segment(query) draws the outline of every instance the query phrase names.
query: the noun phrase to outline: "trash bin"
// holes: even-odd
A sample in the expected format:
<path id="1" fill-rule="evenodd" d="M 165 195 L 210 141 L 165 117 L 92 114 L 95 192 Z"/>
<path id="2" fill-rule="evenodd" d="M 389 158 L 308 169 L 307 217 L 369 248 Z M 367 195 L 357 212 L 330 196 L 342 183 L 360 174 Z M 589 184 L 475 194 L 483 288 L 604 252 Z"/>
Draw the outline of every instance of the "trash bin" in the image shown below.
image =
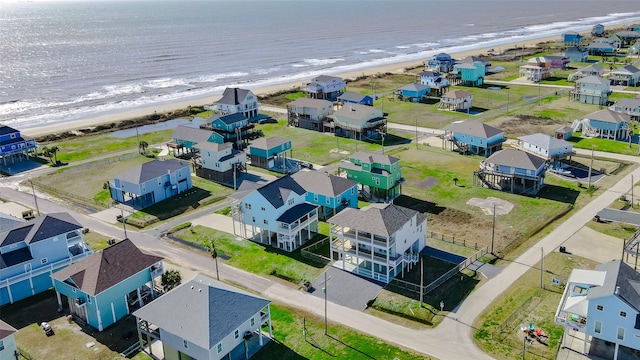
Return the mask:
<path id="1" fill-rule="evenodd" d="M 565 246 L 561 246 L 560 245 L 559 250 L 561 253 L 565 253 L 566 251 L 566 250 Z"/>

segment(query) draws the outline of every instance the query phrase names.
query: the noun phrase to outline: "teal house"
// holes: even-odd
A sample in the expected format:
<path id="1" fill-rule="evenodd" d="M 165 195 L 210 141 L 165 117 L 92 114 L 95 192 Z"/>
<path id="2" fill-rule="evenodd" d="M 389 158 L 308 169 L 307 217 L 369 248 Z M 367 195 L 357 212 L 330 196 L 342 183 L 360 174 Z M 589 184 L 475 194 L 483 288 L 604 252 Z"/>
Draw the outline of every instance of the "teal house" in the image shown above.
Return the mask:
<path id="1" fill-rule="evenodd" d="M 358 152 L 351 155 L 348 161 L 340 163 L 340 168 L 346 171 L 348 179 L 352 180 L 360 184 L 360 193 L 364 199 L 374 202 L 388 202 L 401 195 L 401 185 L 405 179 L 402 176 L 401 168 L 399 159 L 395 157 L 381 154 L 362 152 Z"/>
<path id="2" fill-rule="evenodd" d="M 202 129 L 197 127 L 184 125 L 179 125 L 172 134 L 172 140 L 167 145 L 173 152 L 174 156 L 177 156 L 186 152 L 194 152 L 198 151 L 193 147 L 197 144 L 206 142 L 220 144 L 224 143 L 224 138 L 219 134 L 210 130 Z"/>
<path id="3" fill-rule="evenodd" d="M 51 275 L 57 297 L 59 308 L 67 310 L 76 318 L 101 331 L 150 301 L 158 295 L 154 287 L 154 280 L 163 273 L 163 258 L 143 253 L 130 240 L 126 239 Z"/>
<path id="4" fill-rule="evenodd" d="M 477 61 L 470 63 L 458 63 L 454 65 L 453 73 L 454 75 L 454 83 L 458 85 L 473 86 L 479 86 L 483 84 L 486 68 L 485 64 L 481 62 Z"/>
<path id="5" fill-rule="evenodd" d="M 411 83 L 400 88 L 399 92 L 403 100 L 407 101 L 418 102 L 430 93 L 430 87 L 419 83 Z"/>
<path id="6" fill-rule="evenodd" d="M 255 125 L 249 123 L 249 119 L 241 112 L 224 115 L 216 114 L 206 120 L 200 127 L 206 130 L 212 130 L 222 137 L 223 142 L 229 142 L 234 144 L 234 148 L 238 149 L 244 147 L 250 129 L 253 129 Z"/>
<path id="7" fill-rule="evenodd" d="M 287 161 L 286 152 L 291 151 L 292 147 L 291 140 L 277 137 L 272 137 L 268 138 L 259 138 L 253 141 L 249 147 L 249 153 L 252 166 L 263 168 L 283 173 L 287 171 L 289 165 Z"/>
<path id="8" fill-rule="evenodd" d="M 502 145 L 506 140 L 505 136 L 503 131 L 494 127 L 478 121 L 465 121 L 461 122 L 456 122 L 445 128 L 445 138 L 450 149 L 458 151 L 462 153 L 469 153 L 487 157 L 502 149 Z"/>
<path id="9" fill-rule="evenodd" d="M 358 208 L 358 183 L 352 180 L 323 172 L 315 171 L 302 171 L 293 175 L 294 180 L 306 190 L 305 201 L 318 206 L 319 210 L 318 216 L 320 220 L 325 220 L 340 212 L 347 207 Z"/>

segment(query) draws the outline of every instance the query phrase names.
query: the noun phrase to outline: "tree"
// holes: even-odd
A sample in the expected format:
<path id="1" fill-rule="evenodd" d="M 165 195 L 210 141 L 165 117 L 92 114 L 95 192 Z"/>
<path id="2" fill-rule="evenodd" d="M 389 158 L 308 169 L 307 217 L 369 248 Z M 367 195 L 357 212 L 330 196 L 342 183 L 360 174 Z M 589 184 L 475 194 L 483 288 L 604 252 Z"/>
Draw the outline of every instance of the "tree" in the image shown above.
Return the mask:
<path id="1" fill-rule="evenodd" d="M 53 158 L 53 154 L 51 150 L 51 149 L 46 146 L 42 148 L 42 155 L 48 158 L 49 158 L 50 161 L 52 165 L 55 165 Z"/>
<path id="2" fill-rule="evenodd" d="M 60 150 L 59 147 L 54 145 L 50 148 L 49 149 L 54 159 L 54 165 L 58 165 L 57 154 L 58 151 Z"/>
<path id="3" fill-rule="evenodd" d="M 163 273 L 161 277 L 161 285 L 164 291 L 167 292 L 180 285 L 181 283 L 181 273 L 177 270 L 170 270 Z"/>
<path id="4" fill-rule="evenodd" d="M 208 247 L 211 257 L 214 259 L 216 267 L 216 272 L 217 280 L 220 280 L 219 276 L 218 263 L 217 259 L 218 255 L 216 249 L 215 250 L 215 245 L 212 240 L 210 243 L 210 246 Z"/>
<path id="5" fill-rule="evenodd" d="M 142 154 L 145 155 L 146 155 L 146 148 L 150 147 L 149 146 L 149 145 L 146 141 L 142 141 L 139 143 L 139 147 L 140 149 Z"/>

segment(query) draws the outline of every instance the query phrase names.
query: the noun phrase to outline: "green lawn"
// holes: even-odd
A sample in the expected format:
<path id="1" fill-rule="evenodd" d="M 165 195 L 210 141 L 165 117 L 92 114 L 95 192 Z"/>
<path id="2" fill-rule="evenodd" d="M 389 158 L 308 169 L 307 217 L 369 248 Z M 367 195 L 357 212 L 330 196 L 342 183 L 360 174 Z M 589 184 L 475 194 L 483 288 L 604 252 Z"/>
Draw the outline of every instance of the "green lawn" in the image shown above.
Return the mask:
<path id="1" fill-rule="evenodd" d="M 629 142 L 619 141 L 607 139 L 595 138 L 585 138 L 581 137 L 582 133 L 578 132 L 572 138 L 568 140 L 573 143 L 575 148 L 586 149 L 591 150 L 592 148 L 597 151 L 600 151 L 614 153 L 629 155 L 637 155 L 639 151 L 637 144 L 629 144 Z"/>

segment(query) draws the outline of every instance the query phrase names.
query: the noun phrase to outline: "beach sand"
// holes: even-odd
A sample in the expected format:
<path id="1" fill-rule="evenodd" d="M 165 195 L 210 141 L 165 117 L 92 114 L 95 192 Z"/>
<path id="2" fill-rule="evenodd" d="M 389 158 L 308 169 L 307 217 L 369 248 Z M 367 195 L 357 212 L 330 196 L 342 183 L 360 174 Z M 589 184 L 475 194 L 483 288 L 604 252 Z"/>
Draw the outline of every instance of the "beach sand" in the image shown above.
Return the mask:
<path id="1" fill-rule="evenodd" d="M 125 120 L 132 119 L 157 113 L 165 113 L 193 106 L 201 106 L 211 104 L 221 97 L 217 95 L 182 101 L 156 105 L 101 115 L 89 118 L 42 126 L 35 128 L 29 128 L 21 129 L 21 133 L 34 137 L 65 132 Z M 360 76 L 368 76 L 380 73 L 402 73 L 408 68 L 413 68 L 425 65 L 423 60 L 397 63 L 354 71 L 327 75 L 338 76 L 344 79 L 354 79 Z M 267 95 L 292 88 L 311 80 L 310 79 L 252 89 L 256 95 Z M 559 41 L 561 35 L 557 35 L 500 45 L 501 49 L 507 49 L 517 47 L 532 47 L 540 43 L 552 41 Z M 490 47 L 449 54 L 454 58 L 459 59 L 474 55 L 486 54 Z M 621 24 L 615 28 L 626 26 Z"/>

